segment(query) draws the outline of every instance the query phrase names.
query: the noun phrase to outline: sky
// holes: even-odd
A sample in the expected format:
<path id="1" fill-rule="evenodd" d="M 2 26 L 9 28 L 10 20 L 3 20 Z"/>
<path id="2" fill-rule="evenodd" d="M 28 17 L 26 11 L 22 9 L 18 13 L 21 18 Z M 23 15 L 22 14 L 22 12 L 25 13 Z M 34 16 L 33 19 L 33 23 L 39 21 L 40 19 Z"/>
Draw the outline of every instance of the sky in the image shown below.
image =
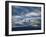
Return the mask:
<path id="1" fill-rule="evenodd" d="M 34 21 L 36 19 L 41 19 L 41 7 L 37 7 L 27 6 L 12 6 L 12 17 L 13 27 L 15 23 L 16 24 L 18 23 L 22 25 L 16 25 L 18 27 L 22 26 L 26 26 L 28 25 L 23 25 L 23 21 L 24 23 L 26 17 L 27 22 L 29 20 Z M 37 26 L 36 24 L 35 26 Z M 34 26 L 34 25 L 33 24 L 33 26 Z"/>
<path id="2" fill-rule="evenodd" d="M 32 12 L 37 12 L 41 11 L 41 7 L 36 7 L 24 6 L 12 6 L 12 13 L 13 17 L 15 15 L 22 15 L 27 14 Z M 34 13 L 34 14 L 35 14 L 36 13 Z"/>

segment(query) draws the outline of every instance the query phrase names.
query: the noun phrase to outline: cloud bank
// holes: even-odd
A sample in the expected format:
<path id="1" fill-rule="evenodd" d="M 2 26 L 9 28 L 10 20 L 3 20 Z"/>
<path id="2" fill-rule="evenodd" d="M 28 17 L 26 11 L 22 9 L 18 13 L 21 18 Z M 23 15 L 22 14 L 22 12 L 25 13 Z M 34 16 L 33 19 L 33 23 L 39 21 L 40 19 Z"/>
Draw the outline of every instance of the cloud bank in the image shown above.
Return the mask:
<path id="1" fill-rule="evenodd" d="M 41 19 L 41 12 L 39 6 L 37 9 L 36 7 L 28 7 L 28 8 L 27 7 L 16 7 L 15 9 L 13 9 L 12 24 L 13 24 L 13 27 L 17 26 L 16 27 L 28 26 L 28 25 L 31 25 L 31 22 L 34 22 L 34 20 Z M 24 22 L 28 22 L 30 20 L 30 24 L 26 25 L 24 24 Z M 35 24 L 35 25 L 32 25 L 32 26 L 37 27 L 38 25 Z M 16 25 L 16 24 L 19 24 L 19 25 Z M 16 10 L 15 9 L 16 9 Z M 16 12 L 15 12 L 16 11 Z M 26 21 L 25 20 L 26 20 Z"/>

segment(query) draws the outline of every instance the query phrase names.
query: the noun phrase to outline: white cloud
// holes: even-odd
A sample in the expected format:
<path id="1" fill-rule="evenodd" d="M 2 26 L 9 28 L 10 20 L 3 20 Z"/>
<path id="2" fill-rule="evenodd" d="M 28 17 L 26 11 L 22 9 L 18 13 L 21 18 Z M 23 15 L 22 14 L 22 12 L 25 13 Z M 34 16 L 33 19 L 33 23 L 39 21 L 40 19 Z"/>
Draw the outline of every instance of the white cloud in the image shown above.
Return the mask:
<path id="1" fill-rule="evenodd" d="M 41 11 L 38 9 L 31 8 L 34 10 L 32 12 L 28 12 L 28 13 L 24 15 L 26 16 L 40 16 L 41 15 Z"/>
<path id="2" fill-rule="evenodd" d="M 31 25 L 34 27 L 38 27 L 38 25 Z"/>
<path id="3" fill-rule="evenodd" d="M 25 14 L 25 16 L 40 16 L 40 13 L 32 12 Z"/>
<path id="4" fill-rule="evenodd" d="M 39 10 L 36 9 L 34 9 L 34 11 L 33 12 L 29 12 L 27 11 L 29 13 L 25 14 L 25 17 L 29 16 L 28 17 L 31 17 L 31 18 L 26 18 L 27 21 L 28 23 L 28 20 L 34 21 L 35 19 L 40 19 L 40 17 L 31 17 L 31 16 L 40 16 L 41 14 Z M 25 22 L 25 19 L 24 16 L 18 16 L 16 15 L 16 16 L 12 16 L 12 19 L 13 21 L 12 21 L 13 22 L 13 26 L 14 26 L 14 24 L 20 24 L 23 25 L 21 26 L 22 27 L 22 26 L 28 26 L 28 25 L 24 25 L 23 22 Z M 32 25 L 33 26 L 35 27 L 39 25 Z M 24 18 L 21 20 L 17 18 Z M 22 8 L 22 9 L 24 9 Z M 18 7 L 17 7 L 18 8 Z M 23 14 L 23 13 L 22 13 Z M 31 24 L 30 24 L 31 25 Z M 18 27 L 18 26 L 17 27 Z"/>
<path id="5" fill-rule="evenodd" d="M 12 22 L 16 24 L 18 23 L 19 24 L 23 24 L 24 21 L 25 23 L 25 19 L 27 23 L 29 19 L 30 20 L 32 21 L 36 19 L 40 19 L 40 17 L 36 17 L 26 18 L 21 19 L 23 20 L 19 19 L 18 20 L 18 16 L 13 16 L 12 18 Z M 19 15 L 19 17 L 20 17 L 20 16 Z M 17 18 L 16 19 L 16 17 L 17 17 Z"/>

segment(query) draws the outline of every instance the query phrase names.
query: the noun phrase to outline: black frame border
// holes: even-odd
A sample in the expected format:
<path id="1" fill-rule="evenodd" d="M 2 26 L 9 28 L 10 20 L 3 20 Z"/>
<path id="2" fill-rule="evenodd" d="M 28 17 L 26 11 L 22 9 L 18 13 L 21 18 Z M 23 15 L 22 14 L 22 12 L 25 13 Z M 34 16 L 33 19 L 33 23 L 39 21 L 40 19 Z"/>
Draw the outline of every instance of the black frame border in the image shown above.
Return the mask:
<path id="1" fill-rule="evenodd" d="M 41 3 L 35 2 L 28 2 L 16 1 L 5 1 L 5 36 L 14 36 L 25 35 L 29 35 L 40 34 L 45 34 L 45 3 Z M 9 7 L 9 3 L 22 3 L 33 4 L 42 4 L 44 7 L 44 32 L 42 33 L 33 33 L 21 34 L 15 34 L 9 35 L 9 9 L 8 11 Z"/>

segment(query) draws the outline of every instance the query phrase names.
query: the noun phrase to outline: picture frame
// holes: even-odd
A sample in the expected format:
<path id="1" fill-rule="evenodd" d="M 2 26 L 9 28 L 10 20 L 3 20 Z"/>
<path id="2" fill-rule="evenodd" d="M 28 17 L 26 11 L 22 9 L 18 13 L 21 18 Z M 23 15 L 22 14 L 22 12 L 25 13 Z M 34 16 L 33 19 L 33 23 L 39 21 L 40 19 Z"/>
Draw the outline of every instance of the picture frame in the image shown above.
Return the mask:
<path id="1" fill-rule="evenodd" d="M 41 3 L 33 2 L 29 2 L 15 1 L 5 1 L 5 35 L 8 36 L 13 36 L 24 35 L 28 35 L 41 34 L 45 34 L 45 3 Z M 24 20 L 24 21 L 23 22 L 23 20 Z M 25 22 L 25 20 L 26 20 L 26 21 Z M 37 23 L 36 24 L 36 22 L 37 22 Z"/>

